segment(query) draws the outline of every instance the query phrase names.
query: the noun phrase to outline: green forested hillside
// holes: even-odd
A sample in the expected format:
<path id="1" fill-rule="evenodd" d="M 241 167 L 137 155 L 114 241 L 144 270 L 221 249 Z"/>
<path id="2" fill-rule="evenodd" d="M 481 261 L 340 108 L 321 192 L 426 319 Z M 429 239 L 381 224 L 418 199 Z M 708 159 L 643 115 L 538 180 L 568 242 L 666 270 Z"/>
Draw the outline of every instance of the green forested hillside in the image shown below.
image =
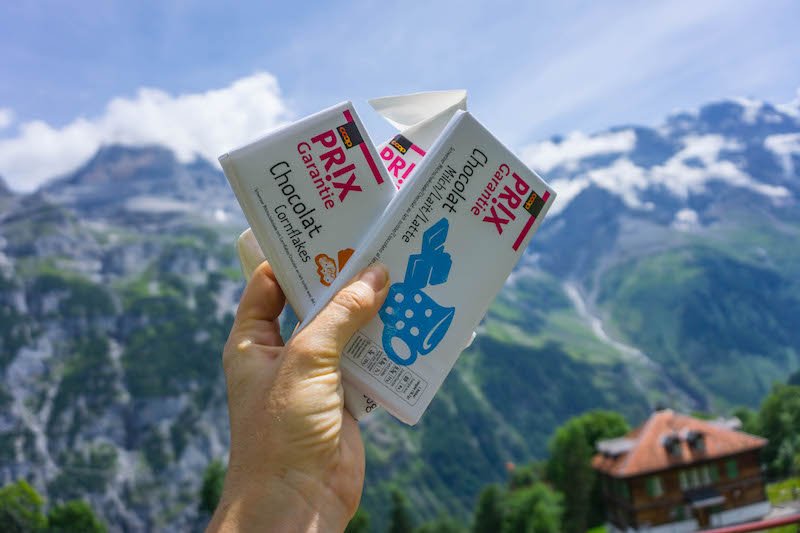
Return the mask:
<path id="1" fill-rule="evenodd" d="M 722 409 L 738 405 L 757 406 L 774 382 L 785 378 L 787 370 L 800 367 L 800 331 L 796 326 L 800 311 L 800 251 L 788 243 L 800 237 L 800 230 L 793 228 L 779 238 L 775 230 L 752 237 L 749 243 L 741 239 L 721 243 L 709 239 L 623 262 L 609 270 L 603 277 L 598 299 L 620 333 L 659 362 L 670 376 L 681 383 L 706 405 Z"/>

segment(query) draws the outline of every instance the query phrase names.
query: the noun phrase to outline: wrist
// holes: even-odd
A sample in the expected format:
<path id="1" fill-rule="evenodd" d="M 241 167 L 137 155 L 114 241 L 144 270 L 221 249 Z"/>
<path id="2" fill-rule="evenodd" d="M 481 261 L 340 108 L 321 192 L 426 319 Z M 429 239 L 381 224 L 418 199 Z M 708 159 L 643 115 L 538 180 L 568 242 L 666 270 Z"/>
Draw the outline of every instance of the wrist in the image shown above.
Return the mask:
<path id="1" fill-rule="evenodd" d="M 297 475 L 288 474 L 282 478 L 273 476 L 263 482 L 255 482 L 251 480 L 227 478 L 219 504 L 209 525 L 208 532 L 238 532 L 267 530 L 277 532 L 295 533 L 343 531 L 351 517 L 349 512 L 340 501 L 318 482 L 308 482 Z"/>

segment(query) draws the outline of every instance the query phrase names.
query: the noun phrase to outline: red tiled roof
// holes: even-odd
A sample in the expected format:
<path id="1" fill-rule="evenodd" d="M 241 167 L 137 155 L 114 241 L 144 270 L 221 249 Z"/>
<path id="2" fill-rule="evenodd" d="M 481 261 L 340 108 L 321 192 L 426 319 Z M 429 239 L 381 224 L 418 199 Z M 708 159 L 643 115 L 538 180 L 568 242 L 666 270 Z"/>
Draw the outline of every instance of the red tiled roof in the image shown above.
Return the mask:
<path id="1" fill-rule="evenodd" d="M 767 443 L 765 439 L 725 427 L 721 425 L 673 412 L 672 410 L 662 410 L 653 413 L 645 423 L 625 436 L 633 441 L 631 449 L 614 457 L 600 453 L 594 456 L 592 463 L 594 469 L 615 477 L 631 477 L 649 472 L 663 470 L 671 467 L 734 454 L 763 447 Z M 685 437 L 688 430 L 703 433 L 705 447 L 703 451 L 692 449 L 686 441 Z M 679 444 L 681 451 L 679 456 L 670 455 L 663 444 L 663 438 L 669 435 L 676 435 L 680 437 Z"/>

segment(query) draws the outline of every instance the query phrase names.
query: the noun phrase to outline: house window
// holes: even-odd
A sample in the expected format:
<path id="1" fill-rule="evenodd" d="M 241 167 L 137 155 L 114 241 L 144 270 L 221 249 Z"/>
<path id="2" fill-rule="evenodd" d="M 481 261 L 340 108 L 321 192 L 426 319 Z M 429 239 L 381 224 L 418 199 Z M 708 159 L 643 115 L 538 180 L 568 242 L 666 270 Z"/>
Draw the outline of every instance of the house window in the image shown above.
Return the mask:
<path id="1" fill-rule="evenodd" d="M 620 481 L 620 493 L 623 498 L 624 499 L 628 501 L 630 500 L 630 495 L 629 488 L 627 482 L 623 481 Z"/>
<path id="2" fill-rule="evenodd" d="M 676 434 L 666 435 L 662 441 L 662 443 L 666 450 L 669 455 L 675 457 L 681 457 L 681 445 L 680 438 Z"/>
<path id="3" fill-rule="evenodd" d="M 630 495 L 629 488 L 626 481 L 617 479 L 611 482 L 611 488 L 614 496 L 621 499 L 628 501 L 630 500 Z"/>
<path id="4" fill-rule="evenodd" d="M 686 437 L 686 439 L 691 449 L 697 452 L 701 453 L 705 452 L 705 445 L 704 436 L 702 432 L 696 431 L 689 431 Z"/>
<path id="5" fill-rule="evenodd" d="M 655 498 L 660 497 L 663 493 L 663 488 L 661 482 L 660 477 L 656 475 L 652 475 L 646 479 L 646 486 L 648 495 Z"/>
<path id="6" fill-rule="evenodd" d="M 678 479 L 681 490 L 686 490 L 711 485 L 719 480 L 719 473 L 716 465 L 704 465 L 706 466 L 692 468 L 684 470 L 678 472 Z"/>
<path id="7" fill-rule="evenodd" d="M 689 469 L 690 485 L 692 488 L 700 486 L 700 476 L 699 472 L 697 468 L 694 468 L 690 470 Z"/>
<path id="8" fill-rule="evenodd" d="M 726 466 L 727 476 L 731 479 L 737 478 L 739 474 L 738 469 L 738 465 L 735 459 L 731 459 L 726 462 Z"/>
<path id="9" fill-rule="evenodd" d="M 708 486 L 712 483 L 710 471 L 710 468 L 706 465 L 701 468 L 702 482 L 704 486 Z"/>
<path id="10" fill-rule="evenodd" d="M 676 521 L 682 521 L 686 519 L 685 507 L 682 505 L 674 508 L 671 512 L 671 517 Z"/>

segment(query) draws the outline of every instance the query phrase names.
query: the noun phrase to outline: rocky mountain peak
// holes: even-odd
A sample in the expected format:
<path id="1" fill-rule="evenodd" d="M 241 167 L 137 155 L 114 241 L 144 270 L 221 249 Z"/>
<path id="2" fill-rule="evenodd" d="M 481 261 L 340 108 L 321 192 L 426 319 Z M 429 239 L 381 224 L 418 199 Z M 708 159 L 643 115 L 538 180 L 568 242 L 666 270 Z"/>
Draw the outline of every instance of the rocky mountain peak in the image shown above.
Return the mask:
<path id="1" fill-rule="evenodd" d="M 793 104 L 777 105 L 744 98 L 717 101 L 707 104 L 694 111 L 683 111 L 670 116 L 667 121 L 667 126 L 673 136 L 679 136 L 687 134 L 716 134 L 736 139 L 757 142 L 765 136 L 796 131 L 800 125 L 797 106 Z"/>
<path id="2" fill-rule="evenodd" d="M 691 216 L 700 221 L 714 219 L 731 197 L 751 197 L 766 209 L 784 212 L 794 207 L 800 199 L 797 171 L 800 166 L 800 103 L 776 104 L 739 98 L 709 103 L 696 109 L 674 113 L 659 127 L 619 126 L 590 135 L 574 133 L 529 146 L 522 151 L 523 159 L 551 181 L 560 196 L 550 214 L 558 216 L 582 195 L 591 193 L 592 187 L 602 188 L 623 201 L 627 214 L 664 225 L 670 225 L 679 213 L 693 212 Z"/>
<path id="3" fill-rule="evenodd" d="M 47 187 L 49 189 L 61 186 L 90 185 L 95 186 L 109 184 L 117 186 L 124 185 L 134 180 L 141 179 L 151 180 L 155 177 L 167 177 L 176 172 L 180 165 L 174 155 L 169 149 L 156 145 L 140 147 L 134 147 L 115 144 L 101 147 L 91 159 L 73 173 Z"/>
<path id="4" fill-rule="evenodd" d="M 59 204 L 71 207 L 81 215 L 91 218 L 129 216 L 134 213 L 137 217 L 154 215 L 160 218 L 169 215 L 197 214 L 219 220 L 239 213 L 233 194 L 221 171 L 200 158 L 188 163 L 181 162 L 172 151 L 164 147 L 155 145 L 138 147 L 121 145 L 109 145 L 103 147 L 85 164 L 72 173 L 56 180 L 43 187 L 42 192 Z"/>
<path id="5" fill-rule="evenodd" d="M 0 175 L 0 198 L 4 198 L 14 196 L 14 192 L 10 188 L 4 178 Z"/>

